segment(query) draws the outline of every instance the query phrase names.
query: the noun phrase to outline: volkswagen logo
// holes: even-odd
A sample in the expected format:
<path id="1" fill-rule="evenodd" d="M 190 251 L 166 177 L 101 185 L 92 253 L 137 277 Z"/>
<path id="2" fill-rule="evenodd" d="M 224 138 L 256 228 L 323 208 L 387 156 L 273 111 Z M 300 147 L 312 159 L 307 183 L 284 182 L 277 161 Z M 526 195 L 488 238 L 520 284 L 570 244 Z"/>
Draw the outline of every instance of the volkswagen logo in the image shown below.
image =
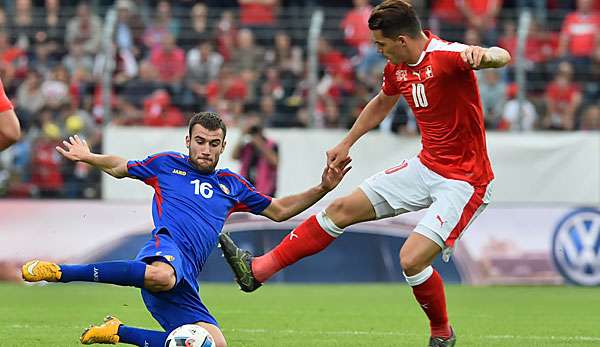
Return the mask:
<path id="1" fill-rule="evenodd" d="M 570 213 L 563 218 L 558 225 L 554 233 L 552 245 L 553 257 L 556 267 L 567 280 L 580 285 L 591 286 L 595 286 L 600 285 L 600 211 L 596 209 L 586 209 L 577 210 Z"/>

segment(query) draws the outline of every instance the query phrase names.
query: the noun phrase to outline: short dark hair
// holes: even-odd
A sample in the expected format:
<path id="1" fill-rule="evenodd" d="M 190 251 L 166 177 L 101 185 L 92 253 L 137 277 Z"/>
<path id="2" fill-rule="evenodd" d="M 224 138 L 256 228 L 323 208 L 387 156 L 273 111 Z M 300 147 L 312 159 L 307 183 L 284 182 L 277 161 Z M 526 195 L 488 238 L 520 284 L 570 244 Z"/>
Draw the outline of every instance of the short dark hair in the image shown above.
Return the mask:
<path id="1" fill-rule="evenodd" d="M 189 122 L 189 136 L 192 137 L 192 129 L 194 125 L 198 124 L 210 131 L 221 129 L 223 133 L 223 138 L 224 140 L 227 132 L 226 125 L 218 114 L 214 112 L 200 112 L 193 115 Z"/>
<path id="2" fill-rule="evenodd" d="M 371 13 L 368 24 L 370 30 L 380 30 L 385 38 L 395 38 L 399 35 L 404 34 L 415 39 L 422 30 L 420 21 L 412 6 L 406 2 L 401 0 L 386 0 L 375 7 Z"/>

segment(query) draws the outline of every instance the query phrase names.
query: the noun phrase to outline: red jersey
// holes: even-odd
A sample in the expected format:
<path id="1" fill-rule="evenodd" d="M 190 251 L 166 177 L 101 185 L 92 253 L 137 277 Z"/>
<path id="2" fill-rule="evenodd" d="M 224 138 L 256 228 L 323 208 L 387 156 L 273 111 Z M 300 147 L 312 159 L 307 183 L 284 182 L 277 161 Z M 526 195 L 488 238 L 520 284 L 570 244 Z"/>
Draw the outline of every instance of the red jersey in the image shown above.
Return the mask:
<path id="1" fill-rule="evenodd" d="M 429 40 L 417 63 L 413 65 L 403 64 L 395 65 L 390 62 L 385 66 L 382 90 L 388 96 L 402 94 L 413 111 L 422 136 L 422 149 L 419 155 L 421 162 L 430 169 L 447 178 L 466 181 L 475 186 L 488 184 L 494 177 L 487 153 L 483 114 L 476 77 L 469 65 L 463 62 L 460 53 L 468 46 L 458 43 L 448 43 L 425 30 Z"/>
<path id="2" fill-rule="evenodd" d="M 591 56 L 596 44 L 600 29 L 600 15 L 596 14 L 583 14 L 576 12 L 571 12 L 565 19 L 562 27 L 561 34 L 569 36 L 569 50 L 571 55 L 578 57 L 582 57 Z"/>

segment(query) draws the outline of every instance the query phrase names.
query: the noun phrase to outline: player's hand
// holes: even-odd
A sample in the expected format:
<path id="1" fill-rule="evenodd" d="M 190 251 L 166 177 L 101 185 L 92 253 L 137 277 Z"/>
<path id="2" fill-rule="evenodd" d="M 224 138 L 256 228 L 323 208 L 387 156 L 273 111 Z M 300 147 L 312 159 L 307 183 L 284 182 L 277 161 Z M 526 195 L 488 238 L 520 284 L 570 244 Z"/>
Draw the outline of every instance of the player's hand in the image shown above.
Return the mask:
<path id="1" fill-rule="evenodd" d="M 461 52 L 461 57 L 466 64 L 470 65 L 472 69 L 477 69 L 479 68 L 484 57 L 488 49 L 482 47 L 476 46 L 468 46 L 465 50 Z"/>
<path id="2" fill-rule="evenodd" d="M 325 168 L 322 175 L 321 186 L 324 190 L 329 191 L 333 190 L 341 181 L 345 175 L 349 172 L 352 167 L 348 166 L 352 160 L 349 156 L 337 167 L 331 168 L 327 165 Z"/>
<path id="3" fill-rule="evenodd" d="M 341 165 L 349 159 L 350 159 L 349 155 L 348 155 L 350 147 L 342 143 L 341 143 L 326 152 L 327 160 L 327 166 L 331 169 L 343 169 L 346 165 Z"/>
<path id="4" fill-rule="evenodd" d="M 63 141 L 63 144 L 66 150 L 59 146 L 55 147 L 57 151 L 66 158 L 73 161 L 80 161 L 84 160 L 89 156 L 91 152 L 87 143 L 84 139 L 80 139 L 78 135 L 73 136 L 69 137 L 69 141 Z"/>

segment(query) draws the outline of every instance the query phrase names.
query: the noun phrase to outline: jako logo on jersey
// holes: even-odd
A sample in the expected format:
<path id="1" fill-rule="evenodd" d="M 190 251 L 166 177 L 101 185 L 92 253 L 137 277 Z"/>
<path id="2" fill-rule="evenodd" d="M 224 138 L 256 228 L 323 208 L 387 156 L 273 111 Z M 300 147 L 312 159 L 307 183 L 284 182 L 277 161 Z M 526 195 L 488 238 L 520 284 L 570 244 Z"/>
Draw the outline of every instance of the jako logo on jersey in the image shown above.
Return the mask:
<path id="1" fill-rule="evenodd" d="M 181 170 L 175 169 L 173 169 L 172 173 L 177 174 L 182 176 L 186 176 L 187 174 L 187 172 Z"/>
<path id="2" fill-rule="evenodd" d="M 595 286 L 600 285 L 600 211 L 596 209 L 585 208 L 573 211 L 565 216 L 560 222 L 556 228 L 554 233 L 552 245 L 553 259 L 557 268 L 566 279 L 577 284 L 589 286 Z"/>
<path id="3" fill-rule="evenodd" d="M 223 184 L 219 184 L 219 186 L 223 192 L 227 195 L 231 194 L 230 193 L 230 190 Z"/>

